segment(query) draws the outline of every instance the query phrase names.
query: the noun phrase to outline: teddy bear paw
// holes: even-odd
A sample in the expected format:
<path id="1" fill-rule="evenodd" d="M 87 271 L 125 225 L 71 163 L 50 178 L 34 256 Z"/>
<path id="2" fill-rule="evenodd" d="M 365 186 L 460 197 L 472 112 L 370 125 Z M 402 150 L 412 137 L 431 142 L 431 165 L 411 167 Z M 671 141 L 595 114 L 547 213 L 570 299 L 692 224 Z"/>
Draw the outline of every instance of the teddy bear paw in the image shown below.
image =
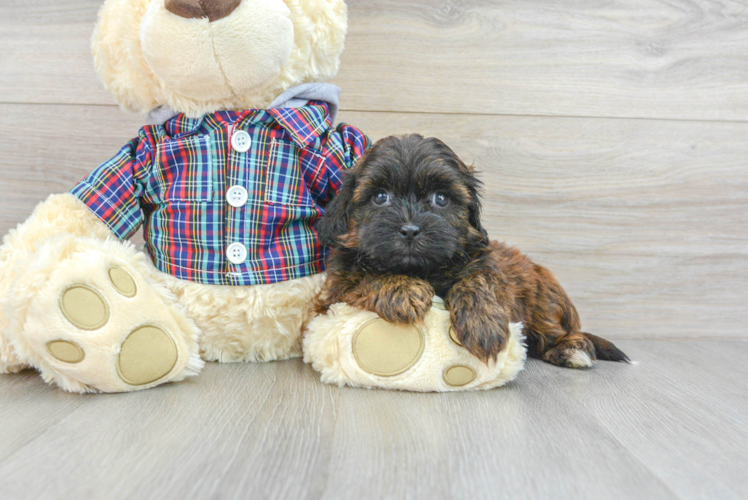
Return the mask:
<path id="1" fill-rule="evenodd" d="M 449 323 L 449 314 L 442 300 L 436 297 L 423 322 L 411 325 L 392 324 L 370 312 L 359 310 L 345 304 L 334 304 L 326 315 L 319 316 L 310 323 L 304 339 L 304 359 L 321 372 L 323 382 L 345 385 L 416 391 L 449 391 L 494 388 L 511 381 L 523 367 L 526 353 L 521 334 L 521 324 L 512 324 L 510 341 L 494 362 L 484 363 L 461 346 Z"/>
<path id="2" fill-rule="evenodd" d="M 178 353 L 175 340 L 162 328 L 155 323 L 137 327 L 127 334 L 119 349 L 116 364 L 118 375 L 126 383 L 136 386 L 152 383 L 168 375 L 177 363 Z M 75 283 L 66 288 L 61 294 L 58 305 L 61 313 L 70 324 L 80 331 L 95 332 L 103 329 L 112 318 L 108 300 L 95 288 L 87 284 Z M 46 346 L 49 354 L 58 361 L 70 364 L 82 363 L 86 356 L 85 350 L 74 341 L 59 339 L 47 342 Z M 137 288 L 132 277 L 120 267 L 111 267 L 109 271 L 110 286 L 125 298 L 135 299 L 137 295 Z M 84 335 L 92 339 L 96 334 L 91 333 Z M 111 336 L 112 332 L 104 332 L 103 336 Z M 102 335 L 97 335 L 99 343 Z"/>
<path id="3" fill-rule="evenodd" d="M 89 252 L 77 253 L 60 263 L 51 274 L 47 282 L 37 291 L 29 304 L 23 331 L 23 339 L 36 356 L 33 364 L 48 382 L 55 382 L 64 389 L 76 392 L 124 392 L 147 388 L 197 373 L 202 366 L 197 350 L 197 327 L 185 317 L 168 291 L 147 281 L 138 269 L 147 265 L 135 254 L 131 260 L 112 258 L 110 252 Z"/>

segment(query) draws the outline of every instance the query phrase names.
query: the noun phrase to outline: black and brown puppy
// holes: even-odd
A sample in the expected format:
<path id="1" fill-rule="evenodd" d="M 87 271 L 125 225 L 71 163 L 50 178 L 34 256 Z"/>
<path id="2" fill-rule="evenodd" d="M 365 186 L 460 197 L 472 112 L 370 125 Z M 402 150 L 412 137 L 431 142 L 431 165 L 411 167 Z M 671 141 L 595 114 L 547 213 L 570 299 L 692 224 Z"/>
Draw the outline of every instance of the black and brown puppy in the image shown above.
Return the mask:
<path id="1" fill-rule="evenodd" d="M 627 356 L 610 342 L 582 331 L 577 311 L 550 271 L 533 263 L 518 250 L 488 239 L 480 221 L 479 179 L 442 141 L 417 135 L 384 138 L 371 148 L 352 171 L 347 173 L 340 193 L 329 205 L 317 227 L 322 243 L 333 247 L 328 262 L 328 279 L 318 298 L 318 312 L 325 312 L 333 303 L 342 302 L 374 312 L 389 322 L 412 323 L 420 321 L 428 311 L 434 294 L 444 297 L 451 316 L 452 327 L 464 347 L 477 357 L 486 361 L 497 356 L 507 343 L 509 322 L 523 322 L 530 355 L 559 366 L 589 367 L 594 359 L 628 361 Z"/>

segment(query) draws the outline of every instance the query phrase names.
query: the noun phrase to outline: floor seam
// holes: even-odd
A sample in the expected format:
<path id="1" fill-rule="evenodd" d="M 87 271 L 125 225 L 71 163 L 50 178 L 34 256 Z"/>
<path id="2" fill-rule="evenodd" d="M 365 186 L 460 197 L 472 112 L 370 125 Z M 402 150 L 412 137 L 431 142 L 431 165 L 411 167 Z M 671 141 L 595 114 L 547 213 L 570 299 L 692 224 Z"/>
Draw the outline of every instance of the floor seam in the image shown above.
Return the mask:
<path id="1" fill-rule="evenodd" d="M 748 124 L 748 119 L 745 120 L 690 118 L 656 117 L 634 116 L 598 115 L 583 115 L 528 113 L 501 113 L 446 111 L 384 110 L 376 110 L 341 107 L 340 112 L 384 114 L 438 115 L 459 116 L 511 117 L 577 119 L 629 120 L 644 121 L 662 121 L 696 123 Z M 68 103 L 0 101 L 0 105 L 25 105 L 48 106 L 79 106 L 108 107 L 119 108 L 116 103 L 109 104 L 101 103 L 84 103 L 72 102 Z"/>

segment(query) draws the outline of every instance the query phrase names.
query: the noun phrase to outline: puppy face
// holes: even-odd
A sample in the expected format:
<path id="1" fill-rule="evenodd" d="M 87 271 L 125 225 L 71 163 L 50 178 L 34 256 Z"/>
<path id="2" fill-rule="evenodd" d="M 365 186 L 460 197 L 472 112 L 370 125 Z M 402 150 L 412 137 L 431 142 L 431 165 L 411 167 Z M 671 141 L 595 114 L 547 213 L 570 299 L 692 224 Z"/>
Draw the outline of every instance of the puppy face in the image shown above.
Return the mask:
<path id="1" fill-rule="evenodd" d="M 433 138 L 425 139 L 419 135 L 384 138 L 372 147 L 353 170 L 346 174 L 340 193 L 329 205 L 317 228 L 323 244 L 357 251 L 359 263 L 365 268 L 381 273 L 403 274 L 423 276 L 466 254 L 467 247 L 472 243 L 485 240 L 485 233 L 480 224 L 479 182 L 465 164 L 442 142 Z"/>

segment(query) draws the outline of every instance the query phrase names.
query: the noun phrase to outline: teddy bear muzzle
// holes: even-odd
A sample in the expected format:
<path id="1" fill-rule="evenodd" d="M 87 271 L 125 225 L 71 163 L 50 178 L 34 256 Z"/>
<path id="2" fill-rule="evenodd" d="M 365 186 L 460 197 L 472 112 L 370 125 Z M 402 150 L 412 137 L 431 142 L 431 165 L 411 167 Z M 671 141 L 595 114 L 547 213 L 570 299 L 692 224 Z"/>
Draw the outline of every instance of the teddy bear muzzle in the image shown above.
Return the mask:
<path id="1" fill-rule="evenodd" d="M 238 96 L 244 96 L 259 92 L 278 77 L 289 59 L 294 46 L 294 28 L 289 9 L 283 0 L 153 0 L 144 14 L 140 30 L 141 47 L 145 60 L 162 87 L 183 98 L 205 101 L 235 101 Z"/>
<path id="2" fill-rule="evenodd" d="M 165 8 L 170 12 L 184 18 L 208 18 L 210 22 L 216 21 L 224 18 L 231 14 L 240 4 L 242 0 L 165 0 Z"/>

